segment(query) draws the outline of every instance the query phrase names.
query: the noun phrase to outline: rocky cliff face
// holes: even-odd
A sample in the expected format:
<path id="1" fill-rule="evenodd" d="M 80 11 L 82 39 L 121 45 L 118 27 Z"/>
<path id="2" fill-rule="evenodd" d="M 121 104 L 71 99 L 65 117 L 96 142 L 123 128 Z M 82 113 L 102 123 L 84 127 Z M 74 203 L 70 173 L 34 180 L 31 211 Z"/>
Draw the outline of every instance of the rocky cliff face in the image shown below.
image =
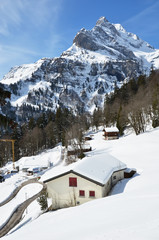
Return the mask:
<path id="1" fill-rule="evenodd" d="M 92 30 L 81 29 L 74 38 L 72 46 L 67 51 L 63 52 L 59 58 L 46 59 L 42 59 L 35 63 L 20 66 L 12 68 L 8 74 L 0 81 L 0 83 L 5 85 L 12 93 L 11 105 L 15 108 L 16 115 L 19 121 L 31 116 L 37 117 L 42 111 L 54 111 L 59 106 L 64 106 L 80 112 L 88 111 L 92 111 L 95 107 L 102 106 L 105 94 L 113 90 L 115 85 L 121 86 L 124 82 L 143 73 L 148 73 L 152 64 L 158 68 L 159 66 L 159 50 L 154 49 L 147 43 L 138 38 L 135 34 L 129 33 L 119 24 L 112 24 L 102 17 L 97 22 L 95 26 Z"/>

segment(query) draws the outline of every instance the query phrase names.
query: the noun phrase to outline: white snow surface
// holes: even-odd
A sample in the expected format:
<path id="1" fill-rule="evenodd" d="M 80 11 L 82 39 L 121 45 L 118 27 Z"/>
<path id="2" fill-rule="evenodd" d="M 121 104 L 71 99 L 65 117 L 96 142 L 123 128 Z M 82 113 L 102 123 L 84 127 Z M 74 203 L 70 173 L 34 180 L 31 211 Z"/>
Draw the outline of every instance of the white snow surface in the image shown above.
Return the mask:
<path id="1" fill-rule="evenodd" d="M 94 136 L 94 140 L 90 141 L 93 151 L 87 155 L 88 157 L 94 154 L 97 161 L 102 155 L 109 154 L 126 164 L 128 168 L 135 168 L 137 171 L 133 178 L 120 181 L 114 188 L 111 193 L 111 196 L 101 199 L 94 200 L 79 206 L 46 213 L 42 215 L 37 219 L 25 225 L 16 231 L 2 238 L 3 239 L 14 240 L 12 239 L 21 240 L 36 239 L 41 240 L 45 239 L 50 240 L 54 239 L 59 240 L 67 239 L 86 240 L 92 239 L 95 240 L 114 240 L 118 239 L 127 240 L 159 240 L 159 189 L 158 185 L 159 181 L 159 176 L 158 172 L 159 166 L 159 150 L 158 146 L 159 132 L 159 128 L 156 128 L 138 136 L 131 134 L 122 137 L 118 140 L 105 141 L 102 136 L 102 131 L 97 132 Z M 60 169 L 65 168 L 63 164 Z M 0 190 L 2 185 L 7 183 L 0 184 Z"/>
<path id="2" fill-rule="evenodd" d="M 39 60 L 35 63 L 28 64 L 24 64 L 20 66 L 14 67 L 10 70 L 8 74 L 6 74 L 4 78 L 1 81 L 1 83 L 7 84 L 7 85 L 16 83 L 21 80 L 23 80 L 23 81 L 30 78 L 31 77 L 33 72 L 34 72 L 41 66 L 44 61 L 44 59 L 41 59 Z"/>
<path id="3" fill-rule="evenodd" d="M 101 156 L 98 156 L 98 152 L 94 154 L 94 156 L 90 155 L 92 156 L 86 157 L 86 158 L 82 163 L 77 165 L 73 170 L 78 173 L 94 180 L 100 183 L 105 184 L 108 180 L 114 171 L 116 171 L 127 168 L 125 167 L 127 166 L 116 158 L 106 153 L 106 150 L 105 153 L 99 154 Z"/>
<path id="4" fill-rule="evenodd" d="M 2 227 L 8 219 L 17 206 L 23 202 L 27 199 L 33 196 L 37 193 L 42 189 L 42 185 L 38 183 L 30 183 L 30 184 L 23 187 L 18 193 L 15 198 L 6 204 L 0 207 L 0 227 Z M 50 163 L 54 166 L 61 164 L 61 153 L 62 149 L 61 145 L 59 145 L 53 149 L 48 150 L 36 156 L 28 157 L 24 157 L 20 159 L 20 160 L 16 162 L 16 166 L 19 166 L 20 168 L 25 167 L 31 167 L 36 166 L 40 168 L 42 166 L 49 166 L 46 164 Z M 9 174 L 5 175 L 5 182 L 1 183 L 0 186 L 0 203 L 2 202 L 10 196 L 15 189 L 15 188 L 19 186 L 24 182 L 38 175 L 28 176 L 24 173 L 20 171 L 19 173 L 13 174 Z M 42 214 L 41 208 L 38 202 L 35 200 L 29 205 L 23 215 L 23 217 L 20 223 L 13 229 L 12 229 L 10 233 L 11 233 L 15 231 L 31 221 L 32 221 Z M 5 167 L 1 169 L 4 173 L 12 170 L 12 163 L 8 163 Z M 46 170 L 39 173 L 39 177 L 42 174 L 48 170 Z M 48 198 L 48 203 L 50 206 L 50 202 Z"/>
<path id="5" fill-rule="evenodd" d="M 119 129 L 116 127 L 108 127 L 104 129 L 106 130 L 104 131 L 109 132 L 119 132 Z"/>
<path id="6" fill-rule="evenodd" d="M 23 182 L 28 180 L 27 176 L 23 175 L 25 174 L 20 173 L 18 174 L 7 174 L 7 176 L 5 176 L 6 180 L 0 185 L 0 202 L 2 202 L 9 197 L 9 196 L 15 189 L 17 187 L 23 183 Z M 12 164 L 9 164 L 7 168 L 11 170 L 12 168 Z"/>
<path id="7" fill-rule="evenodd" d="M 38 183 L 34 183 L 23 187 L 18 193 L 15 198 L 8 203 L 3 206 L 0 207 L 0 229 L 4 223 L 5 223 L 16 208 L 19 205 L 29 198 L 30 198 L 36 194 L 37 193 L 41 191 L 42 187 L 42 185 Z"/>
<path id="8" fill-rule="evenodd" d="M 15 163 L 16 168 L 18 165 L 21 171 L 22 168 L 28 167 L 32 168 L 33 167 L 39 167 L 39 168 L 48 166 L 48 164 L 54 166 L 59 165 L 61 162 L 61 153 L 62 149 L 61 145 L 58 146 L 52 149 L 46 151 L 36 156 L 26 157 L 21 158 L 20 160 Z M 0 184 L 0 203 L 7 199 L 10 194 L 15 190 L 15 188 L 19 186 L 24 182 L 36 176 L 27 176 L 26 173 L 21 172 L 14 174 L 9 174 L 5 175 L 6 181 Z M 0 169 L 4 171 L 4 172 L 8 170 L 11 171 L 13 167 L 12 163 L 8 163 L 4 168 Z M 47 170 L 45 170 L 41 172 L 40 171 L 39 175 L 44 174 L 42 173 L 47 172 Z M 52 168 L 51 166 L 50 170 Z"/>

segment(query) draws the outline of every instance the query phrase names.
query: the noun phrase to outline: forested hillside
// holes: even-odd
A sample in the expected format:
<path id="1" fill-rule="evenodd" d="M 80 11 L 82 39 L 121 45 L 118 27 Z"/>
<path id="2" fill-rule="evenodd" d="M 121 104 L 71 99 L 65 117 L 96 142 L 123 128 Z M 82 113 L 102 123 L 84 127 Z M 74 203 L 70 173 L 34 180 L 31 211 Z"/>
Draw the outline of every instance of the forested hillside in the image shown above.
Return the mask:
<path id="1" fill-rule="evenodd" d="M 1 111 L 1 106 L 4 106 L 5 105 L 7 101 L 6 99 L 10 99 L 11 95 L 11 94 L 10 92 L 5 90 L 0 86 L 0 128 L 3 127 L 7 126 L 12 125 L 12 123 L 11 119 L 7 118 L 7 116 L 4 116 Z"/>
<path id="2" fill-rule="evenodd" d="M 119 129 L 121 134 L 123 134 L 124 129 L 130 125 L 134 130 L 137 135 L 141 133 L 141 132 L 145 132 L 147 126 L 150 125 L 155 128 L 155 127 L 159 126 L 159 72 L 157 69 L 156 71 L 152 69 L 150 74 L 148 77 L 144 75 L 140 75 L 137 80 L 133 79 L 123 85 L 120 89 L 116 87 L 113 93 L 107 94 L 105 99 L 104 114 L 104 121 L 107 126 L 116 125 Z"/>
<path id="3" fill-rule="evenodd" d="M 67 146 L 70 139 L 73 138 L 81 138 L 82 142 L 82 132 L 86 130 L 90 126 L 88 120 L 87 116 L 75 116 L 72 112 L 65 108 L 58 108 L 55 113 L 43 114 L 37 119 L 32 118 L 27 122 L 21 125 L 17 125 L 12 129 L 6 125 L 1 132 L 1 138 L 6 139 L 12 139 L 16 140 L 15 143 L 15 160 L 17 160 L 23 156 L 28 156 L 35 155 L 46 149 L 49 149 L 54 147 L 61 141 L 63 146 Z M 8 160 L 12 160 L 12 145 L 8 142 L 0 142 L 0 165 L 4 165 Z"/>
<path id="4" fill-rule="evenodd" d="M 71 139 L 77 139 L 76 143 L 72 141 L 72 144 L 77 144 L 78 148 L 77 155 L 81 157 L 82 155 L 82 145 L 84 141 L 84 133 L 90 126 L 98 128 L 99 125 L 112 126 L 117 126 L 121 136 L 126 128 L 133 128 L 137 135 L 146 131 L 148 125 L 154 127 L 159 126 L 159 71 L 152 69 L 149 76 L 141 75 L 136 79 L 132 79 L 120 88 L 116 86 L 113 92 L 106 94 L 104 108 L 102 109 L 96 108 L 92 115 L 86 113 L 79 115 L 74 115 L 72 111 L 66 108 L 59 108 L 54 112 L 43 113 L 40 117 L 36 119 L 32 117 L 26 122 L 22 124 L 15 123 L 10 119 L 8 120 L 6 116 L 1 115 L 0 127 L 1 127 L 0 137 L 4 139 L 15 139 L 15 160 L 17 160 L 23 156 L 28 156 L 35 155 L 46 149 L 52 148 L 60 142 L 67 148 L 70 143 Z M 12 160 L 12 154 L 11 143 L 7 142 L 0 142 L 0 164 L 1 166 L 10 160 Z M 8 92 L 1 90 L 1 104 L 5 104 L 6 97 L 10 97 Z M 81 152 L 78 152 L 80 148 Z"/>

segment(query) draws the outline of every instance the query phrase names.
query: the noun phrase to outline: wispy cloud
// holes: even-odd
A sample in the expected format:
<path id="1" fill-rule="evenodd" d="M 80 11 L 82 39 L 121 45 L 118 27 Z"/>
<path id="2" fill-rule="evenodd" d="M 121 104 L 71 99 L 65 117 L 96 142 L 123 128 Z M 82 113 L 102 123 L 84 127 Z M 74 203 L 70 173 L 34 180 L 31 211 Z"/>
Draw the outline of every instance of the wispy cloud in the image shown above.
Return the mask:
<path id="1" fill-rule="evenodd" d="M 150 7 L 145 8 L 145 9 L 134 16 L 130 18 L 124 22 L 122 24 L 126 30 L 130 32 L 135 33 L 142 39 L 146 41 L 151 45 L 156 48 L 158 48 L 158 44 L 159 20 L 159 1 L 155 1 L 155 4 L 153 0 L 145 0 L 148 2 L 144 4 Z"/>
<path id="2" fill-rule="evenodd" d="M 159 1 L 158 1 L 154 3 L 136 15 L 130 18 L 124 22 L 123 21 L 123 25 L 131 25 L 135 24 L 142 25 L 146 27 L 147 25 L 147 29 L 151 30 L 154 29 L 159 29 L 159 25 L 157 21 L 155 25 L 154 23 L 154 19 L 159 19 Z M 152 26 L 151 27 L 150 29 L 148 25 Z M 151 2 L 150 0 L 149 2 Z"/>
<path id="3" fill-rule="evenodd" d="M 9 33 L 9 28 L 14 25 L 17 26 L 20 24 L 21 20 L 20 14 L 19 14 L 22 7 L 21 0 L 16 0 L 14 1 L 10 0 L 0 1 L 0 33 L 4 35 L 8 35 Z"/>
<path id="4" fill-rule="evenodd" d="M 48 21 L 51 21 L 53 26 L 56 20 L 57 22 L 58 16 L 62 5 L 62 1 L 64 0 L 39 0 L 41 1 L 33 0 L 20 0 L 25 2 L 25 16 L 28 20 L 30 22 L 35 26 L 45 25 Z"/>
<path id="5" fill-rule="evenodd" d="M 2 51 L 10 53 L 13 52 L 21 54 L 35 55 L 36 56 L 39 54 L 35 51 L 29 50 L 26 48 L 19 47 L 10 45 L 4 45 L 0 46 L 0 51 L 4 50 Z"/>
<path id="6" fill-rule="evenodd" d="M 61 11 L 62 7 L 62 2 L 65 0 L 0 0 L 0 74 L 3 75 L 4 73 L 4 65 L 7 71 L 13 66 L 29 62 L 35 61 L 42 57 L 46 54 L 51 47 L 47 47 L 53 45 L 52 36 L 54 36 L 54 43 L 57 45 L 60 38 L 55 30 L 55 27 L 59 19 L 59 15 Z"/>
<path id="7" fill-rule="evenodd" d="M 38 26 L 43 25 L 47 23 L 47 21 L 52 19 L 52 23 L 54 23 L 57 19 L 59 11 L 60 11 L 62 0 L 10 0 L 6 0 L 4 1 L 0 1 L 0 34 L 5 35 L 5 36 L 9 34 L 12 27 L 14 27 L 15 30 L 24 24 L 27 24 L 33 26 Z"/>

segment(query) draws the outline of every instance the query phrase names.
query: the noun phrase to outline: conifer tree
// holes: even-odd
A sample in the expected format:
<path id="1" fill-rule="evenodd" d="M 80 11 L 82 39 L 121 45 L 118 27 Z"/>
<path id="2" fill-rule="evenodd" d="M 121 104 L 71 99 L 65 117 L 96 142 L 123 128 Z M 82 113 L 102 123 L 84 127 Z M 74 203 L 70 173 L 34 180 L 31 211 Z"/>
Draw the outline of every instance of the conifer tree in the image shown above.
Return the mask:
<path id="1" fill-rule="evenodd" d="M 47 210 L 48 206 L 47 197 L 47 190 L 45 189 L 43 189 L 40 196 L 37 200 L 41 207 L 42 212 L 43 211 Z"/>
<path id="2" fill-rule="evenodd" d="M 0 107 L 5 105 L 7 103 L 6 101 L 7 97 L 9 100 L 11 96 L 11 93 L 8 91 L 3 90 L 0 86 Z M 0 127 L 3 126 L 6 128 L 8 126 L 14 126 L 14 124 L 12 120 L 7 118 L 7 117 L 1 114 L 0 115 Z"/>

